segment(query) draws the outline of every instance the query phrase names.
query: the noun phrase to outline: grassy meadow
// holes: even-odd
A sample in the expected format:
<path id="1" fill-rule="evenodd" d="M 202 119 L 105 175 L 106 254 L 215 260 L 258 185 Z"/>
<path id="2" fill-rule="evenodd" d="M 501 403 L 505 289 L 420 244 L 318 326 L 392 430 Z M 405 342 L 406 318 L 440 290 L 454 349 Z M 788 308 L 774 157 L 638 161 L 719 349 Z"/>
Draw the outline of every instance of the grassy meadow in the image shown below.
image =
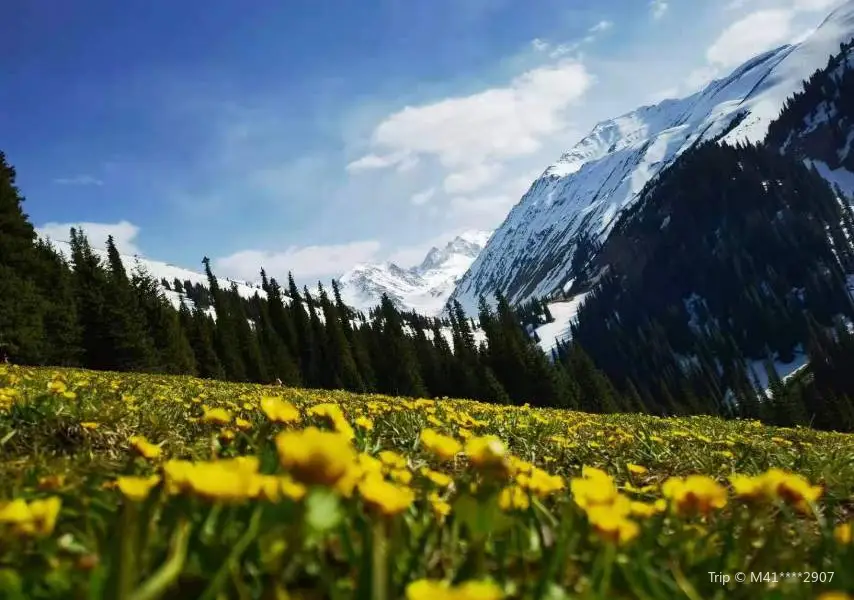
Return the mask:
<path id="1" fill-rule="evenodd" d="M 0 599 L 302 599 L 339 598 L 443 600 L 606 598 L 610 599 L 845 598 L 854 593 L 854 435 L 767 427 L 754 422 L 701 417 L 663 419 L 637 415 L 598 415 L 452 400 L 411 399 L 207 381 L 191 378 L 0 366 Z"/>

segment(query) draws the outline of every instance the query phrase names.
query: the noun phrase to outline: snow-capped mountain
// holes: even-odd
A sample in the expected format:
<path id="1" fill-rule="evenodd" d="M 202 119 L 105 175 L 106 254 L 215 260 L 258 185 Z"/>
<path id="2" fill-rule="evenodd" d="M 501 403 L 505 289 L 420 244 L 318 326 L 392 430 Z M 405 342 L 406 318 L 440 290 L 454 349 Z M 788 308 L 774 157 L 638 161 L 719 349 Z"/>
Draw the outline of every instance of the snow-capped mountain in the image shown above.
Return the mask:
<path id="1" fill-rule="evenodd" d="M 442 248 L 433 247 L 419 265 L 408 268 L 402 268 L 393 263 L 357 265 L 340 279 L 342 297 L 348 305 L 364 310 L 377 306 L 384 292 L 400 309 L 412 310 L 431 317 L 440 313 L 461 276 L 469 267 L 487 243 L 492 232 L 470 231 L 459 235 Z"/>
<path id="2" fill-rule="evenodd" d="M 179 280 L 183 287 L 188 280 L 192 285 L 200 285 L 205 288 L 209 287 L 206 274 L 182 268 L 168 263 L 149 259 L 141 256 L 120 254 L 122 262 L 129 275 L 140 265 L 152 278 L 158 282 L 165 295 L 175 307 L 179 308 L 182 301 L 192 310 L 193 302 L 182 293 L 175 291 L 173 283 L 175 279 Z M 266 294 L 260 285 L 225 278 L 217 277 L 218 284 L 223 289 L 230 289 L 233 282 L 236 286 L 239 294 L 245 298 L 252 298 L 256 293 L 265 298 Z M 51 239 L 51 244 L 70 261 L 70 244 L 66 241 L 59 241 Z M 93 247 L 93 251 L 105 264 L 107 260 L 107 250 Z M 160 282 L 165 279 L 169 284 L 169 288 L 165 288 Z M 212 307 L 208 312 L 213 314 Z"/>
<path id="3" fill-rule="evenodd" d="M 574 267 L 582 266 L 609 232 L 620 212 L 634 203 L 645 185 L 688 149 L 700 142 L 718 139 L 731 143 L 740 141 L 759 142 L 764 138 L 770 122 L 778 115 L 786 99 L 801 88 L 804 81 L 854 35 L 854 0 L 850 0 L 835 10 L 808 38 L 798 44 L 784 46 L 751 59 L 725 78 L 714 81 L 700 91 L 683 99 L 670 99 L 653 106 L 646 106 L 598 125 L 536 180 L 495 233 L 461 280 L 451 297 L 460 301 L 467 313 L 474 314 L 479 297 L 500 290 L 513 302 L 521 302 L 533 297 L 546 297 L 569 287 L 574 276 Z"/>

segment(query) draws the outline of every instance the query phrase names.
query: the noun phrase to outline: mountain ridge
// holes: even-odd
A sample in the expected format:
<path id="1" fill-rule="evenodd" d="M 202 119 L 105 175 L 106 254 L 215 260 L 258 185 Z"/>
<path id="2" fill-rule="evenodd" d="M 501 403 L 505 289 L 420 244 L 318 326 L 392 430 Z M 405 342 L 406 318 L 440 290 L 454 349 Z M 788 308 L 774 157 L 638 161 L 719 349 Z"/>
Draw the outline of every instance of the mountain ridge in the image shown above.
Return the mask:
<path id="1" fill-rule="evenodd" d="M 406 269 L 392 262 L 358 264 L 340 278 L 341 293 L 345 303 L 358 309 L 367 310 L 379 305 L 381 296 L 385 293 L 399 309 L 414 310 L 427 316 L 435 316 L 441 312 L 458 279 L 465 271 L 487 243 L 492 232 L 476 230 L 469 230 L 456 236 L 441 248 L 433 246 L 419 264 Z"/>
<path id="2" fill-rule="evenodd" d="M 556 295 L 569 288 L 579 267 L 584 265 L 607 236 L 619 213 L 636 202 L 645 185 L 668 167 L 682 153 L 699 142 L 719 139 L 726 143 L 761 141 L 786 99 L 854 33 L 854 0 L 835 9 L 810 36 L 800 43 L 782 46 L 749 59 L 727 76 L 709 83 L 706 87 L 682 99 L 668 99 L 654 105 L 643 106 L 615 118 L 598 123 L 591 132 L 544 170 L 494 233 L 486 247 L 462 278 L 449 300 L 459 300 L 468 314 L 476 311 L 478 298 L 499 290 L 514 303 Z"/>

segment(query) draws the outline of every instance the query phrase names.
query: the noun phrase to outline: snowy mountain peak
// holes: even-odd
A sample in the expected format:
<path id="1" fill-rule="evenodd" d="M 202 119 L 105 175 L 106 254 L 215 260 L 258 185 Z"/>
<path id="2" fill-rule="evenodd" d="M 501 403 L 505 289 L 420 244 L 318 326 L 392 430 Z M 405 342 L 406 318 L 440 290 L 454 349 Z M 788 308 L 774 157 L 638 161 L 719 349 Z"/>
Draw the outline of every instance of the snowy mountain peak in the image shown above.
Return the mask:
<path id="1" fill-rule="evenodd" d="M 465 272 L 486 244 L 491 232 L 467 231 L 457 236 L 441 248 L 433 247 L 420 264 L 409 268 L 403 268 L 391 262 L 379 264 L 361 264 L 348 271 L 340 280 L 342 296 L 346 303 L 358 309 L 366 310 L 379 304 L 382 294 L 386 294 L 399 308 L 429 315 L 439 314 L 461 275 Z"/>
<path id="2" fill-rule="evenodd" d="M 604 240 L 620 212 L 634 204 L 645 185 L 674 162 L 677 157 L 697 143 L 711 140 L 761 142 L 772 120 L 779 114 L 785 100 L 800 88 L 804 81 L 854 35 L 854 0 L 850 0 L 833 12 L 811 35 L 798 44 L 783 46 L 755 57 L 725 76 L 686 98 L 665 100 L 655 105 L 643 107 L 601 123 L 544 171 L 513 209 L 462 278 L 452 296 L 472 315 L 477 308 L 478 297 L 500 290 L 513 302 L 522 302 L 533 297 L 546 297 L 562 290 L 574 276 L 574 270 L 588 261 L 596 242 Z"/>

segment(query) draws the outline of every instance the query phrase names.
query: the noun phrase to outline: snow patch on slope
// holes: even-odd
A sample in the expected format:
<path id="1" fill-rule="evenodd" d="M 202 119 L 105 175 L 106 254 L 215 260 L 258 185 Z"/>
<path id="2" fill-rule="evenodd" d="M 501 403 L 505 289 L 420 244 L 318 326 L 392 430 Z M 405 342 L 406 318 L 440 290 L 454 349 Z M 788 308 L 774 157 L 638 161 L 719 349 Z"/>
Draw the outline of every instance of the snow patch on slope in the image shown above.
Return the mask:
<path id="1" fill-rule="evenodd" d="M 535 331 L 539 340 L 538 345 L 548 355 L 557 346 L 557 342 L 565 342 L 571 338 L 571 326 L 587 294 L 582 293 L 567 301 L 548 303 L 548 308 L 555 321 L 537 327 Z"/>
<path id="2" fill-rule="evenodd" d="M 121 259 L 124 266 L 130 276 L 139 264 L 150 276 L 157 281 L 165 295 L 177 310 L 182 302 L 192 310 L 194 306 L 193 302 L 182 293 L 163 288 L 161 280 L 165 279 L 173 288 L 173 283 L 176 278 L 183 284 L 187 281 L 208 288 L 208 280 L 205 274 L 175 266 L 171 264 L 146 258 L 139 255 L 121 255 Z M 252 298 L 256 293 L 266 299 L 266 293 L 259 285 L 226 278 L 217 278 L 217 282 L 222 289 L 229 290 L 234 282 L 240 296 L 247 299 Z M 70 262 L 71 258 L 70 244 L 66 241 L 49 240 L 53 247 Z M 98 248 L 93 248 L 93 252 L 97 255 L 103 264 L 107 263 L 108 258 L 106 249 Z M 214 317 L 214 312 L 212 308 L 206 311 Z"/>

